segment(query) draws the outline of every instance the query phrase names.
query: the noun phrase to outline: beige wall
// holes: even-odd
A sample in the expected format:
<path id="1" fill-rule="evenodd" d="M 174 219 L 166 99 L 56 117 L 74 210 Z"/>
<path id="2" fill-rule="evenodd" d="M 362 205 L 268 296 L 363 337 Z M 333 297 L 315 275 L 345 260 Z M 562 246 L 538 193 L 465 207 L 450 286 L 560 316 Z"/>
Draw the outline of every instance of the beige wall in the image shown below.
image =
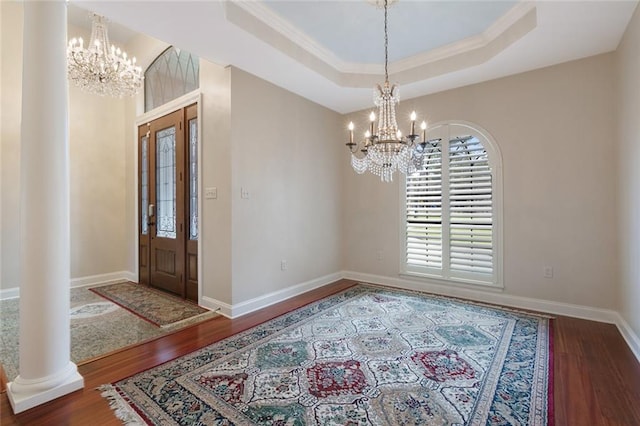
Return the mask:
<path id="1" fill-rule="evenodd" d="M 201 199 L 202 209 L 200 232 L 202 248 L 200 259 L 202 266 L 202 296 L 228 304 L 236 304 L 330 274 L 339 272 L 341 267 L 340 254 L 341 199 L 338 145 L 326 142 L 339 138 L 339 115 L 333 112 L 233 67 L 224 68 L 204 60 L 200 60 L 200 87 L 202 95 L 202 124 L 201 145 L 202 189 L 216 187 L 217 199 Z M 250 199 L 241 199 L 240 188 L 249 189 Z M 280 269 L 281 259 L 288 262 L 287 272 Z M 310 151 L 315 154 L 314 161 L 308 162 Z M 131 238 L 127 243 L 135 248 L 135 241 Z M 291 135 L 306 135 L 302 139 Z"/>
<path id="2" fill-rule="evenodd" d="M 635 16 L 618 53 L 604 55 L 402 102 L 399 118 L 415 108 L 433 122 L 455 119 L 475 122 L 490 132 L 503 153 L 504 185 L 504 281 L 506 294 L 612 309 L 620 307 L 638 334 L 640 321 L 634 308 L 639 302 L 640 273 L 634 262 L 640 249 L 634 220 L 640 207 L 637 182 L 634 146 L 640 98 L 635 95 L 640 24 Z M 385 185 L 372 175 L 357 176 L 351 169 L 344 144 L 346 123 L 352 119 L 362 128 L 366 121 L 366 112 L 342 116 L 235 68 L 225 68 L 201 61 L 202 121 L 202 188 L 217 187 L 217 200 L 202 200 L 202 243 L 203 295 L 233 305 L 341 270 L 398 277 L 400 246 L 399 180 Z M 124 101 L 90 97 L 73 88 L 70 92 L 72 207 L 72 277 L 136 270 L 136 177 L 135 118 L 141 114 L 141 98 Z M 18 285 L 19 127 L 21 88 L 21 4 L 2 1 L 2 78 L 1 205 L 2 236 L 1 289 Z M 126 47 L 146 66 L 165 45 L 141 37 Z M 554 266 L 554 279 L 543 279 L 543 266 Z M 619 130 L 622 150 L 618 159 L 616 139 Z M 249 199 L 240 198 L 241 187 L 249 191 Z M 287 271 L 281 271 L 280 261 L 287 261 Z M 616 96 L 615 77 L 621 81 Z M 619 121 L 615 112 L 619 102 Z"/>
<path id="3" fill-rule="evenodd" d="M 201 199 L 202 213 L 200 231 L 202 251 L 199 257 L 202 268 L 203 282 L 201 283 L 202 295 L 229 304 L 232 300 L 232 212 L 231 171 L 232 167 L 231 156 L 231 96 L 230 69 L 221 67 L 201 59 L 200 66 L 200 79 L 203 107 L 201 146 L 202 188 L 213 187 L 217 188 L 217 199 Z"/>
<path id="4" fill-rule="evenodd" d="M 123 100 L 87 95 L 70 85 L 69 100 L 70 169 L 71 209 L 71 278 L 79 278 L 127 270 L 125 223 L 126 212 L 125 197 L 125 142 L 124 137 L 125 105 Z M 18 2 L 2 2 L 2 139 L 1 143 L 2 179 L 1 203 L 2 207 L 2 273 L 0 289 L 11 289 L 19 286 L 19 228 L 20 218 L 19 203 L 21 87 L 22 83 L 22 4 Z M 79 28 L 70 27 L 69 34 L 89 36 Z M 42 220 L 48 219 L 43 211 Z"/>
<path id="5" fill-rule="evenodd" d="M 339 138 L 340 123 L 338 114 L 275 86 L 233 67 L 225 68 L 201 59 L 200 64 L 200 87 L 202 95 L 201 146 L 202 188 L 217 187 L 217 199 L 202 199 L 201 236 L 202 296 L 230 304 L 234 304 L 340 271 L 341 201 L 339 155 L 340 144 L 331 143 Z M 126 227 L 127 267 L 134 272 L 136 267 L 136 193 L 135 188 L 136 160 L 135 121 L 143 112 L 142 96 L 138 96 L 135 102 L 126 102 L 125 146 Z M 141 66 L 146 67 L 167 45 L 145 36 L 139 36 L 127 45 L 127 52 L 138 57 Z M 247 187 L 252 194 L 248 200 L 240 198 L 240 187 Z M 280 271 L 280 260 L 287 260 L 288 271 Z M 314 161 L 307 163 L 310 151 L 315 154 Z"/>
<path id="6" fill-rule="evenodd" d="M 0 289 L 2 288 L 1 284 L 2 278 L 2 210 L 2 171 L 1 173 L 2 165 L 2 145 L 3 125 L 2 121 L 3 113 L 2 115 L 3 107 L 2 97 L 3 85 L 3 79 L 2 75 L 3 63 L 2 55 L 0 55 Z M 0 30 L 0 51 L 2 51 L 4 47 L 2 43 L 4 38 L 3 36 L 3 32 Z M 4 26 L 2 19 L 3 13 L 2 14 L 3 9 L 0 4 L 0 28 Z"/>
<path id="7" fill-rule="evenodd" d="M 616 310 L 618 293 L 616 167 L 614 72 L 612 53 L 402 102 L 398 114 L 400 121 L 413 109 L 427 115 L 428 121 L 463 120 L 478 124 L 491 134 L 502 151 L 504 177 L 504 290 L 506 294 Z M 341 160 L 345 169 L 344 206 L 344 250 L 347 270 L 391 277 L 398 277 L 400 257 L 400 184 L 398 179 L 391 184 L 383 184 L 373 175 L 359 176 L 351 169 L 346 151 Z M 363 130 L 366 120 L 366 111 L 348 116 Z M 553 279 L 543 279 L 543 266 L 553 266 Z M 377 250 L 382 250 L 382 260 L 377 260 Z"/>
<path id="8" fill-rule="evenodd" d="M 640 36 L 640 9 L 637 8 L 616 53 L 618 92 L 618 114 L 619 166 L 618 181 L 620 208 L 619 220 L 621 265 L 620 296 L 620 313 L 633 330 L 636 336 L 640 336 L 640 264 L 640 102 Z"/>
<path id="9" fill-rule="evenodd" d="M 336 113 L 235 68 L 231 68 L 231 89 L 232 223 L 233 242 L 232 246 L 233 304 L 341 271 L 341 193 L 340 140 L 341 116 Z M 241 188 L 249 192 L 249 199 L 241 199 Z M 281 260 L 287 261 L 287 271 L 281 271 Z"/>
<path id="10" fill-rule="evenodd" d="M 125 123 L 127 100 L 87 94 L 70 82 L 69 89 L 70 184 L 71 240 L 71 278 L 79 278 L 128 271 L 126 244 L 128 236 L 124 225 L 127 220 L 126 196 L 127 192 Z M 81 36 L 88 41 L 90 37 L 89 31 L 70 25 L 68 31 L 69 37 Z"/>
<path id="11" fill-rule="evenodd" d="M 21 86 L 22 60 L 22 5 L 17 2 L 0 2 L 0 7 L 2 11 L 0 30 L 2 34 L 0 50 L 2 57 L 0 86 L 1 100 L 0 124 L 1 128 L 0 143 L 0 185 L 0 207 L 2 211 L 0 215 L 1 224 L 0 235 L 0 253 L 2 253 L 0 271 L 0 289 L 15 287 L 18 283 L 17 243 L 19 238 L 19 170 L 20 148 Z"/>
<path id="12" fill-rule="evenodd" d="M 126 219 L 125 152 L 125 104 L 123 100 L 87 94 L 70 84 L 69 97 L 70 178 L 71 234 L 71 278 L 78 278 L 127 270 L 126 255 L 126 229 L 124 225 Z"/>

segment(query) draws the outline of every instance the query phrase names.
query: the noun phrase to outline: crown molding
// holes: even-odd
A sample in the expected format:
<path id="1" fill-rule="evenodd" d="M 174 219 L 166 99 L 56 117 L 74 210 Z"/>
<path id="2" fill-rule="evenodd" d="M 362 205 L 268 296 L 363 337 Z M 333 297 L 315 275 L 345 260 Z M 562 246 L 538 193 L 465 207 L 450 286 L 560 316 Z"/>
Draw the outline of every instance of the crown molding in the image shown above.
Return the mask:
<path id="1" fill-rule="evenodd" d="M 232 8 L 236 7 L 249 14 L 266 25 L 274 31 L 283 36 L 293 44 L 339 71 L 344 72 L 350 65 L 339 58 L 331 51 L 320 44 L 297 27 L 273 11 L 262 2 L 258 1 L 232 0 L 226 3 L 226 7 L 227 17 L 230 22 L 238 26 L 244 30 L 255 35 L 255 29 L 244 25 L 244 22 L 236 18 L 237 14 Z M 263 40 L 272 45 L 274 44 L 268 40 Z M 273 46 L 281 50 L 280 46 Z"/>
<path id="2" fill-rule="evenodd" d="M 383 64 L 370 64 L 347 62 L 342 60 L 290 22 L 286 20 L 259 1 L 247 1 L 233 0 L 225 3 L 225 16 L 228 21 L 342 87 L 360 88 L 373 86 L 384 72 Z M 398 83 L 407 84 L 455 71 L 471 67 L 487 61 L 501 52 L 532 30 L 537 26 L 536 6 L 534 2 L 524 1 L 518 3 L 498 19 L 482 33 L 439 48 L 390 63 L 388 69 Z"/>
<path id="3" fill-rule="evenodd" d="M 402 72 L 446 59 L 486 48 L 493 42 L 504 36 L 510 32 L 515 28 L 523 27 L 528 28 L 526 32 L 522 33 L 518 39 L 534 28 L 536 24 L 535 13 L 535 4 L 532 2 L 520 2 L 495 21 L 492 25 L 483 32 L 477 35 L 456 42 L 391 63 L 389 67 L 391 72 Z"/>

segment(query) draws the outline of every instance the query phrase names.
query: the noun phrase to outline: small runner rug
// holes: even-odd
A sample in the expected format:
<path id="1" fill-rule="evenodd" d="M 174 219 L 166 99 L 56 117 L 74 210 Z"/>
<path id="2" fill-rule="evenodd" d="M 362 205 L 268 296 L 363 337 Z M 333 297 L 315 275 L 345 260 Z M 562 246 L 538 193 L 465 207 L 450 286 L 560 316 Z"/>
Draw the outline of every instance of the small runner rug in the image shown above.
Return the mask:
<path id="1" fill-rule="evenodd" d="M 547 317 L 496 308 L 413 292 L 360 285 L 289 313 L 182 357 L 115 383 L 99 387 L 118 417 L 127 424 L 271 425 L 553 425 L 551 320 Z"/>
<path id="2" fill-rule="evenodd" d="M 162 328 L 184 325 L 185 322 L 202 320 L 218 315 L 195 304 L 151 288 L 147 286 L 130 282 L 121 282 L 113 284 L 90 288 L 95 293 L 117 304 L 138 316 Z"/>

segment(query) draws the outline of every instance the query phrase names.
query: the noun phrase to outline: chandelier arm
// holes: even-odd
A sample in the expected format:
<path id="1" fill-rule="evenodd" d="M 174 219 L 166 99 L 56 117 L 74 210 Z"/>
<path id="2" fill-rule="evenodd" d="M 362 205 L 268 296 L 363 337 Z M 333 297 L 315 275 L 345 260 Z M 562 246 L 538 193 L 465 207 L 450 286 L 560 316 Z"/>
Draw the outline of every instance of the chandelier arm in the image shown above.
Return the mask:
<path id="1" fill-rule="evenodd" d="M 74 63 L 78 65 L 80 65 L 77 58 L 75 57 L 77 56 L 79 52 L 76 52 L 72 51 L 70 55 L 71 59 L 73 59 Z"/>

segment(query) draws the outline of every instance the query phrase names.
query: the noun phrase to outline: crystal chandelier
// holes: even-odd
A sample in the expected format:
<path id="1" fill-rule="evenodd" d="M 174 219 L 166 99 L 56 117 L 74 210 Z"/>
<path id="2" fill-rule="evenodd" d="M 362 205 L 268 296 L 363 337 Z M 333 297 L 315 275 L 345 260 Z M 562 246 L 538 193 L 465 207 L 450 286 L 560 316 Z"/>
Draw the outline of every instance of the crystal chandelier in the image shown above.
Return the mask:
<path id="1" fill-rule="evenodd" d="M 74 38 L 69 42 L 67 50 L 68 74 L 71 81 L 88 93 L 118 97 L 135 95 L 141 87 L 144 78 L 141 67 L 136 66 L 136 58 L 128 58 L 126 52 L 120 50 L 109 42 L 107 26 L 105 18 L 96 14 L 92 14 L 92 29 L 90 42 L 85 49 L 82 38 Z"/>
<path id="2" fill-rule="evenodd" d="M 378 122 L 376 127 L 376 114 L 372 111 L 369 117 L 370 121 L 370 128 L 365 133 L 364 140 L 360 143 L 354 143 L 354 124 L 350 122 L 348 128 L 350 133 L 349 141 L 346 145 L 351 152 L 351 163 L 354 170 L 360 175 L 368 170 L 378 176 L 385 182 L 392 181 L 394 172 L 399 171 L 405 174 L 409 174 L 422 167 L 426 143 L 426 131 L 427 125 L 424 120 L 421 125 L 422 133 L 422 141 L 418 143 L 419 137 L 415 132 L 416 112 L 411 113 L 411 122 L 410 133 L 404 137 L 398 127 L 396 119 L 396 105 L 399 101 L 398 85 L 388 83 L 388 30 L 387 26 L 388 4 L 389 0 L 384 0 L 384 16 L 385 80 L 382 86 L 378 84 L 374 91 L 374 104 L 378 110 Z"/>

